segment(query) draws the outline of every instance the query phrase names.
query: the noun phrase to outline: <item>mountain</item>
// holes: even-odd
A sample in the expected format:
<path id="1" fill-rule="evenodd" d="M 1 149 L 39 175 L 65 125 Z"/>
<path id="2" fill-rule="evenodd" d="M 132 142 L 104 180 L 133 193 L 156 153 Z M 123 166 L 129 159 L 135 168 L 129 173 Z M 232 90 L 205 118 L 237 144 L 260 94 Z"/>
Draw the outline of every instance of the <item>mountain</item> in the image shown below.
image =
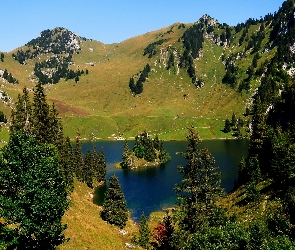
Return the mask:
<path id="1" fill-rule="evenodd" d="M 78 130 L 84 138 L 106 138 L 115 136 L 131 137 L 145 130 L 153 134 L 159 134 L 161 139 L 184 139 L 187 132 L 187 127 L 195 126 L 202 138 L 215 138 L 232 137 L 231 133 L 222 132 L 225 120 L 234 117 L 243 124 L 249 123 L 251 117 L 243 115 L 250 113 L 254 95 L 263 92 L 265 96 L 275 86 L 265 87 L 266 91 L 261 87 L 266 75 L 273 74 L 279 90 L 283 88 L 282 82 L 293 75 L 294 51 L 294 0 L 287 0 L 275 14 L 268 14 L 259 20 L 249 18 L 246 22 L 233 26 L 222 24 L 207 15 L 202 16 L 197 22 L 191 24 L 177 23 L 165 28 L 128 39 L 120 43 L 106 44 L 93 40 L 84 38 L 64 28 L 42 31 L 39 37 L 31 40 L 25 45 L 1 56 L 0 67 L 2 79 L 0 96 L 3 101 L 0 105 L 0 109 L 9 117 L 13 102 L 25 86 L 32 90 L 37 81 L 41 81 L 46 88 L 48 99 L 56 104 L 67 134 L 73 138 Z M 237 124 L 239 134 L 245 135 L 247 129 L 241 129 Z M 267 97 L 267 102 L 270 106 L 272 101 Z M 7 74 L 3 75 L 6 68 Z"/>

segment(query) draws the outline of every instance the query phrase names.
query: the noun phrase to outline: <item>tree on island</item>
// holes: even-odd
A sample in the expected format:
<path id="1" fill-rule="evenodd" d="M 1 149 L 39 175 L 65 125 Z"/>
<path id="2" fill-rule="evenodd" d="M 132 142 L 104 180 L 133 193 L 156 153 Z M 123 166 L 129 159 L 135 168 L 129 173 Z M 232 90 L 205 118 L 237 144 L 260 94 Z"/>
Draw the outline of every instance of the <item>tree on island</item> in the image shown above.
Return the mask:
<path id="1" fill-rule="evenodd" d="M 134 146 L 132 150 L 129 149 L 127 141 L 125 141 L 123 154 L 122 155 L 122 161 L 120 164 L 122 168 L 133 168 L 149 166 L 153 165 L 153 166 L 162 164 L 170 160 L 169 154 L 165 151 L 164 147 L 163 142 L 159 141 L 158 136 L 153 139 L 149 136 L 147 132 L 143 132 L 135 137 L 135 141 Z"/>
<path id="2" fill-rule="evenodd" d="M 128 219 L 128 211 L 126 207 L 126 202 L 124 194 L 122 190 L 118 179 L 117 176 L 114 175 L 110 177 L 109 182 L 109 186 L 107 190 L 105 195 L 105 199 L 103 204 L 103 208 L 101 212 L 101 218 L 109 223 L 113 225 L 115 225 L 121 228 L 124 228 Z"/>

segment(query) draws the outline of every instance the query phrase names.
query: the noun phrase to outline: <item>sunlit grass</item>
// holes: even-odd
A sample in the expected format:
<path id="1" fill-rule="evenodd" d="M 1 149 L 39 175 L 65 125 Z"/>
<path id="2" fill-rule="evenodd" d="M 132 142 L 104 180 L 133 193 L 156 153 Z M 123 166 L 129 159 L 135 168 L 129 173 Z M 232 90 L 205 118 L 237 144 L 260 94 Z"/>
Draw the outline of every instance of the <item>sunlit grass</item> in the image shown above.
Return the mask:
<path id="1" fill-rule="evenodd" d="M 65 214 L 63 218 L 63 223 L 67 223 L 68 227 L 65 231 L 66 237 L 70 238 L 69 242 L 62 245 L 59 249 L 102 249 L 107 250 L 122 249 L 126 249 L 125 243 L 130 243 L 132 235 L 137 231 L 135 224 L 130 220 L 124 230 L 128 233 L 124 236 L 118 228 L 107 223 L 101 219 L 100 214 L 101 208 L 92 202 L 91 194 L 93 194 L 93 190 L 88 188 L 86 184 L 75 181 L 75 189 L 71 195 L 71 204 L 69 209 Z"/>

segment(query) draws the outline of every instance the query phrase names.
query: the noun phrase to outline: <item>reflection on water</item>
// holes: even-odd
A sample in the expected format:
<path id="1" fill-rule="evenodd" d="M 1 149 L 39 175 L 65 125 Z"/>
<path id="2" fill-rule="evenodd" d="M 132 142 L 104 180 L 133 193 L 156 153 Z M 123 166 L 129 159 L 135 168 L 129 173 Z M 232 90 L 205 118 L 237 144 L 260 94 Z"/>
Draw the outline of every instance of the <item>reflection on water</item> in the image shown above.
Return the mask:
<path id="1" fill-rule="evenodd" d="M 164 142 L 164 146 L 171 156 L 171 161 L 158 167 L 151 167 L 143 169 L 133 170 L 122 170 L 114 168 L 114 164 L 120 161 L 122 154 L 124 145 L 124 141 L 106 141 L 104 142 L 96 142 L 95 145 L 98 150 L 103 147 L 107 161 L 107 181 L 113 173 L 118 177 L 127 202 L 127 207 L 131 214 L 132 219 L 138 221 L 143 211 L 148 216 L 151 212 L 174 206 L 176 200 L 175 198 L 174 185 L 181 182 L 181 176 L 177 170 L 177 165 L 186 165 L 186 161 L 181 154 L 176 154 L 176 152 L 185 152 L 187 145 L 186 141 L 179 142 L 179 141 Z M 237 176 L 237 167 L 241 156 L 247 156 L 248 141 L 244 140 L 206 140 L 201 143 L 199 147 L 208 147 L 211 153 L 214 157 L 216 161 L 216 165 L 219 166 L 222 173 L 222 181 L 221 186 L 228 192 L 233 188 L 234 182 Z M 102 205 L 104 197 L 104 192 L 107 190 L 105 185 L 95 190 L 94 199 L 94 203 Z M 83 143 L 83 151 L 90 150 L 93 144 L 91 143 Z M 129 148 L 133 148 L 133 142 L 129 142 Z"/>

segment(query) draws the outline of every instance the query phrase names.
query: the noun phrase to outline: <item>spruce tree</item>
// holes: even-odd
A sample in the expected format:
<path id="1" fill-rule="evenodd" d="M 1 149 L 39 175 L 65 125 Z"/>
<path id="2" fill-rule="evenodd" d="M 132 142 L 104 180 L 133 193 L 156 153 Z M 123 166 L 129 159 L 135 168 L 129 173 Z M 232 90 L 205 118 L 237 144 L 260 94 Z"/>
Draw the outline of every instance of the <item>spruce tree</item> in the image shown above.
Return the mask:
<path id="1" fill-rule="evenodd" d="M 94 175 L 98 183 L 99 182 L 105 182 L 106 178 L 107 169 L 106 162 L 106 158 L 104 153 L 104 149 L 102 148 L 100 152 L 97 152 L 95 147 L 92 154 L 94 159 L 95 159 L 93 163 L 94 165 Z"/>
<path id="2" fill-rule="evenodd" d="M 225 133 L 229 133 L 231 130 L 231 124 L 228 118 L 227 120 L 226 118 L 224 127 L 223 132 Z"/>
<path id="3" fill-rule="evenodd" d="M 220 172 L 215 171 L 219 168 L 214 166 L 215 160 L 207 148 L 201 149 L 198 148 L 199 144 L 201 141 L 197 133 L 196 135 L 192 127 L 187 137 L 188 143 L 186 154 L 187 164 L 185 167 L 179 166 L 179 172 L 183 175 L 181 184 L 176 184 L 175 186 L 180 212 L 184 216 L 182 216 L 180 224 L 183 230 L 193 233 L 197 231 L 200 228 L 204 221 L 204 215 L 208 215 L 211 214 L 216 206 L 215 202 L 222 193 L 222 189 L 220 187 L 221 177 Z"/>
<path id="4" fill-rule="evenodd" d="M 126 201 L 118 179 L 117 176 L 114 175 L 110 177 L 109 182 L 109 186 L 107 190 L 105 195 L 105 199 L 103 204 L 103 208 L 101 212 L 101 215 L 102 219 L 113 225 L 115 225 L 121 228 L 124 228 L 128 219 L 128 212 L 126 206 Z"/>
<path id="5" fill-rule="evenodd" d="M 271 146 L 270 163 L 270 167 L 269 174 L 275 181 L 279 182 L 287 179 L 294 175 L 295 171 L 295 149 L 289 137 L 289 133 L 283 132 L 281 128 L 279 127 L 271 132 Z"/>
<path id="6" fill-rule="evenodd" d="M 51 120 L 50 122 L 50 117 L 49 113 L 50 108 L 48 104 L 47 103 L 46 96 L 44 92 L 44 88 L 42 87 L 41 83 L 38 83 L 34 89 L 33 106 L 32 118 L 33 124 L 33 133 L 39 142 L 43 143 L 48 142 L 52 143 L 51 132 L 50 132 L 52 128 L 50 126 Z"/>
<path id="7" fill-rule="evenodd" d="M 74 185 L 74 169 L 73 164 L 74 166 L 74 160 L 73 149 L 69 137 L 64 138 L 66 139 L 63 138 L 61 146 L 60 144 L 58 145 L 62 148 L 58 148 L 59 158 L 59 167 L 62 173 L 69 192 L 73 191 Z"/>
<path id="8" fill-rule="evenodd" d="M 32 109 L 29 95 L 28 91 L 25 87 L 23 90 L 23 95 L 18 95 L 18 98 L 16 103 L 14 109 L 12 109 L 11 118 L 11 123 L 10 130 L 13 131 L 17 131 L 21 130 L 30 131 L 32 127 Z"/>
<path id="9" fill-rule="evenodd" d="M 131 152 L 130 152 L 127 140 L 125 140 L 124 144 L 124 148 L 123 152 L 122 157 L 121 167 L 124 168 L 128 168 L 129 166 L 129 157 Z"/>
<path id="10" fill-rule="evenodd" d="M 83 180 L 87 185 L 88 187 L 92 188 L 93 186 L 93 181 L 94 173 L 92 165 L 92 156 L 90 151 L 87 151 L 85 155 L 85 157 L 83 167 Z"/>
<path id="11" fill-rule="evenodd" d="M 83 182 L 83 169 L 84 163 L 82 151 L 82 146 L 80 140 L 80 136 L 79 133 L 76 137 L 74 153 L 74 171 L 78 180 L 78 181 Z"/>
<path id="12" fill-rule="evenodd" d="M 62 125 L 59 119 L 57 110 L 54 104 L 50 107 L 47 103 L 43 87 L 38 83 L 34 92 L 33 103 L 31 104 L 28 90 L 24 87 L 23 91 L 23 95 L 19 95 L 11 116 L 11 125 L 10 129 L 11 133 L 22 131 L 25 131 L 31 134 L 41 143 L 49 143 L 55 145 L 58 150 L 58 158 L 60 171 L 62 172 L 64 179 L 67 185 L 67 190 L 70 192 L 73 188 L 73 156 L 70 141 L 64 138 Z"/>
<path id="13" fill-rule="evenodd" d="M 139 234 L 138 238 L 137 238 L 135 243 L 144 248 L 144 249 L 148 249 L 148 248 L 150 245 L 150 230 L 148 224 L 147 219 L 144 213 L 145 212 L 143 212 L 140 218 L 139 225 Z"/>
<path id="14" fill-rule="evenodd" d="M 65 237 L 63 233 L 66 226 L 62 224 L 62 218 L 69 205 L 67 198 L 67 194 L 66 186 L 61 173 L 58 168 L 58 157 L 56 148 L 52 145 L 48 144 L 41 144 L 32 136 L 22 131 L 11 133 L 9 142 L 1 151 L 0 158 L 0 245 L 5 249 L 54 249 L 65 241 Z"/>

